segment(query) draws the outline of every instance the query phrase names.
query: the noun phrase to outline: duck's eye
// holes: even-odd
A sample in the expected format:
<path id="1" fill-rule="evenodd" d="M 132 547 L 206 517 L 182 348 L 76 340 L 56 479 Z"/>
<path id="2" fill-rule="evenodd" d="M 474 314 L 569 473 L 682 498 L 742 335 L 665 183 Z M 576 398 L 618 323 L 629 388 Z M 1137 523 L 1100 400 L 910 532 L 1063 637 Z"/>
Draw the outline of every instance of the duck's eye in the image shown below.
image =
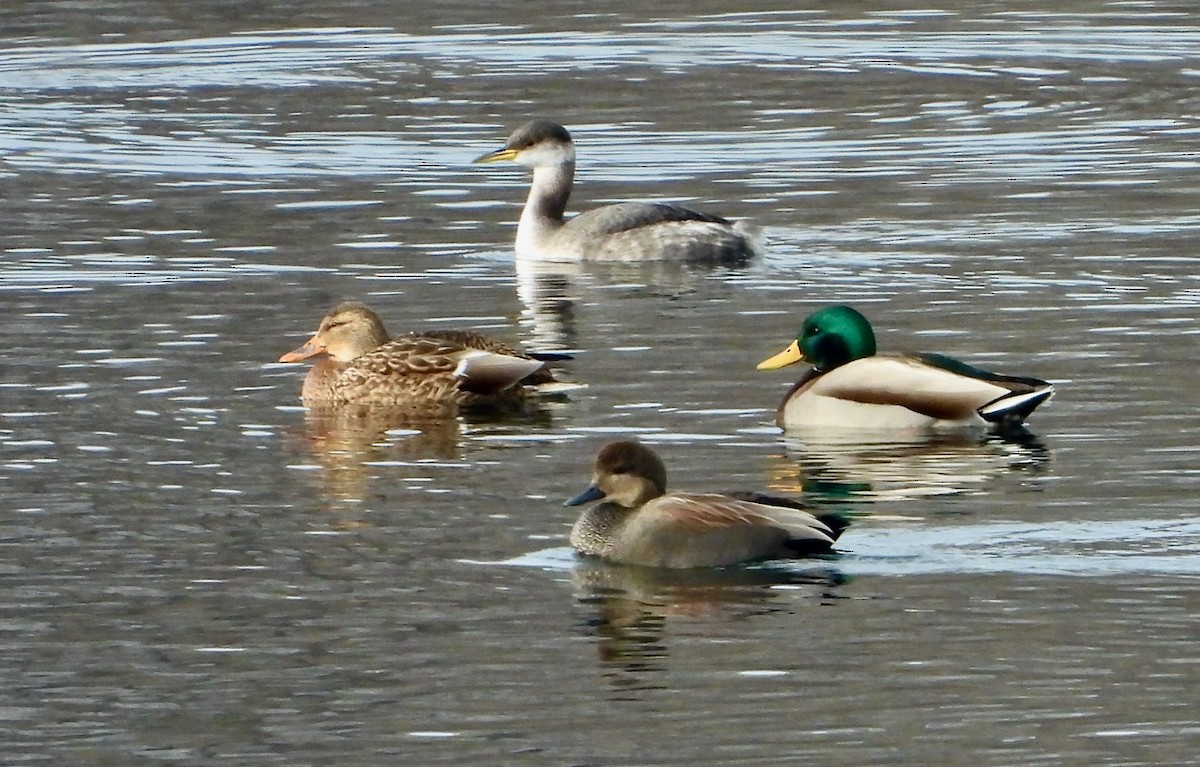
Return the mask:
<path id="1" fill-rule="evenodd" d="M 810 336 L 818 334 L 821 332 L 819 327 L 814 325 L 809 327 L 804 335 Z"/>
<path id="2" fill-rule="evenodd" d="M 631 473 L 632 469 L 631 465 L 620 465 L 615 467 L 613 471 L 614 474 L 624 474 Z"/>

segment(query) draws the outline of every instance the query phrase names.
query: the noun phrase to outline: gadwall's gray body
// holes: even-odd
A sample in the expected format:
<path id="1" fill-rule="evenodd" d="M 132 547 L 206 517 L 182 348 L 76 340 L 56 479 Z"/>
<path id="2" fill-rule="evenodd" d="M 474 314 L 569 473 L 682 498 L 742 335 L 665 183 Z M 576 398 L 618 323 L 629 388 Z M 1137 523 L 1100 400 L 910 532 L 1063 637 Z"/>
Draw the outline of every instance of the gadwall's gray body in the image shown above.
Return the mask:
<path id="1" fill-rule="evenodd" d="M 828 552 L 846 523 L 833 515 L 820 519 L 802 508 L 798 502 L 759 494 L 666 493 L 666 469 L 654 451 L 631 439 L 606 444 L 596 459 L 592 485 L 566 505 L 580 505 L 597 499 L 605 501 L 584 511 L 570 533 L 570 544 L 582 553 L 625 564 L 674 568 L 717 566 L 764 559 L 785 558 Z"/>

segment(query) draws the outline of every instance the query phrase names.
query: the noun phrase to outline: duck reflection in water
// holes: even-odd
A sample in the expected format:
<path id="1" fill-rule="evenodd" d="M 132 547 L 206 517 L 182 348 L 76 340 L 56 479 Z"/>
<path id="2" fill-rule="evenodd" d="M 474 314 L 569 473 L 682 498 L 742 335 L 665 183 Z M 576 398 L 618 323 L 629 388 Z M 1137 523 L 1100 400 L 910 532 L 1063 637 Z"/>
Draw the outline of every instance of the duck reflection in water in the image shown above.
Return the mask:
<path id="1" fill-rule="evenodd" d="M 434 459 L 450 460 L 460 456 L 462 434 L 458 419 L 453 417 L 415 417 L 410 414 L 359 405 L 349 405 L 337 408 L 317 407 L 305 413 L 305 425 L 301 438 L 305 447 L 320 467 L 324 491 L 330 501 L 339 504 L 360 504 L 369 498 L 371 481 L 381 470 L 376 464 L 383 461 Z"/>
<path id="2" fill-rule="evenodd" d="M 522 307 L 521 321 L 525 336 L 534 347 L 551 351 L 578 349 L 577 313 L 580 271 L 568 265 L 548 264 L 531 259 L 517 258 L 516 263 L 517 291 Z"/>
<path id="3" fill-rule="evenodd" d="M 974 492 L 1007 472 L 1020 472 L 1033 479 L 1043 473 L 1050 463 L 1049 449 L 1035 436 L 1025 431 L 1003 435 L 956 432 L 891 438 L 851 431 L 791 430 L 783 438 L 784 453 L 773 456 L 768 467 L 772 492 L 799 493 L 829 501 L 866 501 L 913 498 Z"/>
<path id="4" fill-rule="evenodd" d="M 595 639 L 600 665 L 613 688 L 621 695 L 669 686 L 656 681 L 656 676 L 666 671 L 666 661 L 670 654 L 670 631 L 678 621 L 703 621 L 714 625 L 742 621 L 777 612 L 793 612 L 803 604 L 815 607 L 833 604 L 840 600 L 836 588 L 847 581 L 843 575 L 827 563 L 809 564 L 794 562 L 720 568 L 672 569 L 617 565 L 591 558 L 580 560 L 571 574 L 578 603 L 588 611 L 581 628 Z"/>
<path id="5" fill-rule="evenodd" d="M 365 405 L 309 408 L 302 431 L 293 432 L 320 468 L 324 494 L 336 505 L 357 506 L 371 498 L 371 486 L 382 474 L 404 471 L 404 466 L 387 466 L 383 464 L 436 460 L 458 460 L 469 450 L 471 438 L 481 433 L 498 434 L 550 430 L 553 418 L 554 403 L 531 401 L 518 408 L 465 407 L 454 413 L 420 414 Z"/>
<path id="6" fill-rule="evenodd" d="M 548 352 L 580 349 L 578 326 L 580 322 L 578 316 L 581 295 L 593 294 L 598 286 L 620 286 L 630 291 L 648 291 L 668 298 L 695 292 L 699 286 L 712 283 L 712 274 L 732 268 L 727 266 L 668 262 L 624 263 L 560 263 L 520 257 L 515 260 L 518 296 L 523 306 L 521 322 L 529 347 Z"/>

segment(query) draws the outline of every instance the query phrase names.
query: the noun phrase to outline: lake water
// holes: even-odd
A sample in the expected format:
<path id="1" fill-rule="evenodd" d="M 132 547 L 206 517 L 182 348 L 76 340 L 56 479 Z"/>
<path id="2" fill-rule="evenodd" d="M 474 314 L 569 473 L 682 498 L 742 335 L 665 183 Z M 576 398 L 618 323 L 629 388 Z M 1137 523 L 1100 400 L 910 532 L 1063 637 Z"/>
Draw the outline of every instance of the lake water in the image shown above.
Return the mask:
<path id="1" fill-rule="evenodd" d="M 6 342 L 0 381 L 0 574 L 0 762 L 16 765 L 732 765 L 1184 765 L 1200 748 L 1200 483 L 1198 422 L 1200 18 L 1186 2 L 971 2 L 911 9 L 897 3 L 751 4 L 705 2 L 659 9 L 624 3 L 142 2 L 9 3 L 0 9 L 0 329 Z M 882 348 L 942 351 L 990 368 L 1054 381 L 1059 393 L 1031 418 L 1029 438 L 864 442 L 784 436 L 773 425 L 774 406 L 795 375 L 753 368 L 788 342 L 804 313 L 830 302 L 853 302 L 875 320 Z M 332 303 L 353 297 L 375 306 L 394 330 L 467 326 L 536 348 L 573 350 L 569 376 L 587 385 L 522 417 L 424 422 L 321 422 L 298 406 L 302 368 L 273 362 L 306 337 Z M 586 484 L 595 450 L 611 436 L 634 434 L 656 446 L 679 489 L 772 489 L 860 515 L 833 560 L 671 575 L 580 562 L 564 547 L 574 511 L 560 505 Z M 557 119 L 575 132 L 581 163 L 571 210 L 624 199 L 669 199 L 758 224 L 767 251 L 745 269 L 539 268 L 514 260 L 511 243 L 528 179 L 520 169 L 469 164 L 531 115 Z"/>

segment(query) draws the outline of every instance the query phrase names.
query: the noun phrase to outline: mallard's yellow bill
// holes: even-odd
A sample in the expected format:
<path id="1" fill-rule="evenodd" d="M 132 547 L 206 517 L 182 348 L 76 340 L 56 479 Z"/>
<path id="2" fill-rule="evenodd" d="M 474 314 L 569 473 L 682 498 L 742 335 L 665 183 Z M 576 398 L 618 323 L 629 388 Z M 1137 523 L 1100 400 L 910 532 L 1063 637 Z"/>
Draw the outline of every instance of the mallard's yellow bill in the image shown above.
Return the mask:
<path id="1" fill-rule="evenodd" d="M 798 341 L 794 341 L 785 350 L 761 362 L 757 365 L 757 369 L 762 370 L 771 370 L 781 368 L 804 360 L 803 352 L 800 349 Z"/>
<path id="2" fill-rule="evenodd" d="M 515 160 L 519 151 L 507 148 L 487 153 L 475 159 L 473 162 L 477 164 L 482 163 L 488 163 Z"/>

